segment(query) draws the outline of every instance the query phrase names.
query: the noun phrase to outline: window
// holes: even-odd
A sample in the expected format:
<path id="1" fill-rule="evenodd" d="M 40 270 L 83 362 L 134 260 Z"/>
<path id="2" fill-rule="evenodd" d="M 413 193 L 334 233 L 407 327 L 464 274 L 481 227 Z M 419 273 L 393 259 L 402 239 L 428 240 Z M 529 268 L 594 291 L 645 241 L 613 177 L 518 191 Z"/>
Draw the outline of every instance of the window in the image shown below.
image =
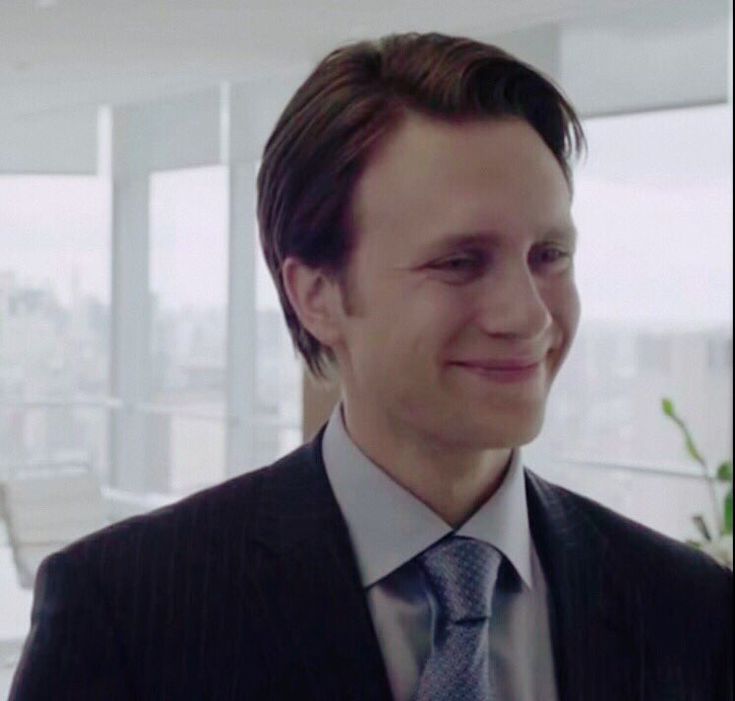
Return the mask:
<path id="1" fill-rule="evenodd" d="M 28 464 L 83 463 L 104 477 L 107 467 L 105 396 L 107 392 L 109 345 L 109 290 L 110 286 L 109 189 L 102 179 L 84 176 L 0 176 L 0 239 L 3 243 L 0 264 L 0 462 L 4 474 Z"/>
<path id="2" fill-rule="evenodd" d="M 161 491 L 186 492 L 221 480 L 225 477 L 226 411 L 227 237 L 227 170 L 222 167 L 201 168 L 154 173 L 151 177 L 150 204 L 151 282 L 152 300 L 152 408 L 149 414 L 149 469 L 159 474 L 154 483 Z"/>
<path id="3" fill-rule="evenodd" d="M 108 470 L 106 393 L 108 389 L 110 288 L 110 204 L 108 183 L 95 177 L 65 176 L 1 176 L 0 187 L 0 481 L 26 470 L 86 469 L 95 472 L 104 483 Z M 20 588 L 4 519 L 0 521 L 0 644 L 22 638 L 28 630 L 32 591 Z"/>

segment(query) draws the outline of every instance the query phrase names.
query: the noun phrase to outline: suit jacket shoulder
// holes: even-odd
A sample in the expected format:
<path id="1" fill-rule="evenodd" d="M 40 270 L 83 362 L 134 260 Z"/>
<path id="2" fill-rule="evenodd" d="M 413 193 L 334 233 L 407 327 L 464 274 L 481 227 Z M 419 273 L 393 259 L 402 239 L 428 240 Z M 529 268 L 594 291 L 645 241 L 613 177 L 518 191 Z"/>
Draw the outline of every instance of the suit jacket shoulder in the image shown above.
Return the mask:
<path id="1" fill-rule="evenodd" d="M 667 591 L 692 592 L 692 588 L 707 583 L 722 594 L 732 581 L 733 572 L 704 552 L 642 524 L 594 500 L 542 479 L 534 474 L 537 487 L 544 493 L 549 503 L 560 504 L 570 513 L 575 513 L 577 517 L 570 517 L 567 523 L 584 524 L 597 532 L 601 538 L 614 544 L 616 556 L 625 560 L 629 573 L 636 572 L 641 584 L 658 587 L 664 577 L 668 580 Z M 698 589 L 700 598 L 704 594 Z"/>
<path id="2" fill-rule="evenodd" d="M 346 529 L 320 464 L 320 444 L 316 442 L 303 446 L 272 465 L 232 479 L 153 512 L 121 521 L 86 537 L 48 558 L 38 572 L 31 628 L 15 678 L 11 699 L 242 699 L 350 699 L 349 685 L 374 691 L 354 698 L 389 699 L 376 641 L 371 655 L 373 632 L 356 571 Z M 351 666 L 356 673 L 370 675 L 371 681 L 347 679 Z M 329 628 L 335 629 L 341 615 L 347 617 L 330 639 Z"/>
<path id="3" fill-rule="evenodd" d="M 526 474 L 531 528 L 552 592 L 560 655 L 557 661 L 562 685 L 578 693 L 580 698 L 671 698 L 732 699 L 732 571 L 699 550 L 638 523 L 593 500 L 549 482 L 527 469 Z M 577 659 L 562 658 L 573 648 Z M 608 668 L 605 660 L 616 660 L 614 668 Z"/>

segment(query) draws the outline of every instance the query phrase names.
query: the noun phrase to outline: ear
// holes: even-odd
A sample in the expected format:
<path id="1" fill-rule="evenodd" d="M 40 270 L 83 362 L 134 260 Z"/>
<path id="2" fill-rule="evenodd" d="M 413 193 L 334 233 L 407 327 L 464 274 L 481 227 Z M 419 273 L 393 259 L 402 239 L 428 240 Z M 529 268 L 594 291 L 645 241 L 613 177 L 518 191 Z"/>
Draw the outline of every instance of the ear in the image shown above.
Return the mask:
<path id="1" fill-rule="evenodd" d="M 308 266 L 294 257 L 287 257 L 282 266 L 281 273 L 283 283 L 288 299 L 301 323 L 313 336 L 323 344 L 333 348 L 340 338 L 340 328 L 339 321 L 342 315 L 341 298 L 337 283 L 329 278 L 323 271 Z"/>

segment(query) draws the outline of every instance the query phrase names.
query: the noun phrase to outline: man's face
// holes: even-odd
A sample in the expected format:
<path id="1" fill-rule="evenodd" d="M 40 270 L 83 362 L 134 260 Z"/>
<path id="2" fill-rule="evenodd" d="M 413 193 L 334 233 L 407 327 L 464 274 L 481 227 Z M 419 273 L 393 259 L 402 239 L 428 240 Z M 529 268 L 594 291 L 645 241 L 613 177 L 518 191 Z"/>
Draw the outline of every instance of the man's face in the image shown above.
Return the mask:
<path id="1" fill-rule="evenodd" d="M 536 132 L 524 121 L 507 119 L 451 123 L 411 114 L 374 155 L 356 187 L 352 208 L 357 242 L 348 268 L 351 314 L 340 317 L 340 339 L 335 348 L 349 412 L 397 435 L 409 435 L 432 444 L 464 449 L 508 448 L 530 442 L 541 430 L 547 394 L 573 339 L 580 313 L 572 263 L 575 242 L 569 188 L 558 162 Z M 535 369 L 523 372 L 490 369 L 515 363 L 537 363 Z"/>

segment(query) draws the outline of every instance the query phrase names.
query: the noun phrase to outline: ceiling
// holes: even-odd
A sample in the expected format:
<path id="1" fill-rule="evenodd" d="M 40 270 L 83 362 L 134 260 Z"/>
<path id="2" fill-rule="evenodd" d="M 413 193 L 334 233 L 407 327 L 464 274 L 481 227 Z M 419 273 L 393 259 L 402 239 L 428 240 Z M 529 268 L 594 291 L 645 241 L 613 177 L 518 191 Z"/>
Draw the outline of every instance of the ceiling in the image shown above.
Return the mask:
<path id="1" fill-rule="evenodd" d="M 569 21 L 654 3 L 658 0 L 452 0 L 390 0 L 108 0 L 4 0 L 0 5 L 0 112 L 11 115 L 34 114 L 63 107 L 121 103 L 193 90 L 225 80 L 242 80 L 311 65 L 341 42 L 401 31 L 439 31 L 483 38 L 543 23 Z"/>

